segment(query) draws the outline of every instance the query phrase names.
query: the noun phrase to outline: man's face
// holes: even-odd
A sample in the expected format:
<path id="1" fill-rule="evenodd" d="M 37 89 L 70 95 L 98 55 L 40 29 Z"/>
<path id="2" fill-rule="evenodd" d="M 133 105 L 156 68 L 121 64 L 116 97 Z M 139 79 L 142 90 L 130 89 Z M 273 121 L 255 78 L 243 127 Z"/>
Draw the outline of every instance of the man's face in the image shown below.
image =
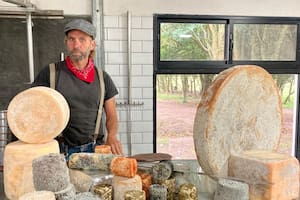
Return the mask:
<path id="1" fill-rule="evenodd" d="M 77 62 L 87 59 L 91 51 L 94 50 L 95 46 L 95 42 L 90 36 L 83 32 L 78 30 L 72 30 L 70 31 L 69 31 L 66 37 L 65 43 L 68 51 L 68 55 L 69 55 L 72 61 Z"/>

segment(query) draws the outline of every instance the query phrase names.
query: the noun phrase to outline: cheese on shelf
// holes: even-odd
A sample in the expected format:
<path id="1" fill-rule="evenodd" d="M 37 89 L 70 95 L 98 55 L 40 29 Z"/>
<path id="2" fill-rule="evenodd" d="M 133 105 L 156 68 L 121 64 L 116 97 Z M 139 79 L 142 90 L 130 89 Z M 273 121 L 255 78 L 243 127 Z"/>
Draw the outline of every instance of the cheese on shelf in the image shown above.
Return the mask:
<path id="1" fill-rule="evenodd" d="M 70 113 L 67 101 L 65 99 L 60 93 L 53 89 L 46 87 L 41 86 L 37 87 L 30 88 L 21 92 L 14 97 L 10 102 L 7 111 L 7 118 L 9 127 L 16 137 L 22 141 L 29 143 L 45 143 L 50 141 L 60 134 L 66 126 L 68 122 Z"/>
<path id="2" fill-rule="evenodd" d="M 130 178 L 119 176 L 114 176 L 112 181 L 113 191 L 113 199 L 116 200 L 124 200 L 124 198 L 125 192 L 133 190 L 138 190 L 142 191 L 142 184 L 140 176 L 137 175 L 132 178 Z"/>
<path id="3" fill-rule="evenodd" d="M 117 176 L 121 176 L 125 177 L 132 178 L 137 174 L 137 163 L 136 159 L 132 158 L 120 157 L 115 157 L 111 162 L 110 167 L 111 173 Z"/>
<path id="4" fill-rule="evenodd" d="M 278 146 L 282 127 L 282 105 L 281 100 L 277 86 L 271 75 L 261 67 L 253 65 L 243 65 L 230 68 L 220 73 L 204 93 L 198 106 L 194 121 L 194 128 L 193 132 L 196 155 L 202 170 L 208 174 L 215 175 L 226 176 L 228 171 L 228 159 L 232 153 L 237 153 L 246 150 L 258 149 L 271 150 L 276 150 Z"/>
<path id="5" fill-rule="evenodd" d="M 59 146 L 56 140 L 49 141 L 51 142 L 40 144 L 30 144 L 19 141 L 13 142 L 6 145 L 4 153 L 4 168 L 3 172 L 4 178 L 4 188 L 7 198 L 12 199 L 17 199 L 23 194 L 35 191 L 34 187 L 32 169 L 32 160 L 41 156 L 46 155 L 50 153 L 59 153 Z"/>
<path id="6" fill-rule="evenodd" d="M 229 176 L 244 180 L 245 182 L 249 184 L 249 192 L 250 200 L 287 200 L 298 199 L 299 193 L 299 164 L 298 160 L 294 157 L 287 154 L 282 154 L 269 151 L 255 150 L 250 151 L 246 151 L 236 155 L 232 155 L 229 160 Z"/>

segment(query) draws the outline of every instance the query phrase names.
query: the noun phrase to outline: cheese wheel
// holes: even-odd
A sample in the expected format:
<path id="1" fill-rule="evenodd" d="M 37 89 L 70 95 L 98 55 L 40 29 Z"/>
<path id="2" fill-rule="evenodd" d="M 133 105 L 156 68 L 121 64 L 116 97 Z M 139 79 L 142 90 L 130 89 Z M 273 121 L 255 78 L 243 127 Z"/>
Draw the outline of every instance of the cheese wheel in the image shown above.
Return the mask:
<path id="1" fill-rule="evenodd" d="M 112 174 L 113 174 L 117 176 L 121 176 L 125 177 L 132 178 L 137 174 L 137 163 L 136 159 L 132 158 L 120 157 L 115 157 L 111 162 L 110 169 Z"/>
<path id="2" fill-rule="evenodd" d="M 31 192 L 23 195 L 18 199 L 20 200 L 56 200 L 55 197 L 54 193 L 50 191 L 34 191 L 36 192 Z"/>
<path id="3" fill-rule="evenodd" d="M 46 87 L 41 86 L 37 87 L 30 88 L 21 92 L 14 97 L 10 102 L 7 111 L 7 118 L 9 127 L 16 137 L 22 141 L 29 143 L 46 143 L 50 141 L 61 133 L 66 126 L 68 122 L 70 113 L 67 101 L 65 99 L 60 93 L 53 89 Z"/>
<path id="4" fill-rule="evenodd" d="M 116 200 L 124 200 L 124 196 L 126 191 L 134 190 L 138 190 L 142 191 L 142 184 L 140 176 L 137 175 L 132 178 L 130 178 L 119 176 L 114 176 L 112 180 L 113 192 L 113 199 Z"/>
<path id="5" fill-rule="evenodd" d="M 229 176 L 231 176 L 244 181 L 249 184 L 249 192 L 250 200 L 267 200 L 271 199 L 286 200 L 298 199 L 299 195 L 299 161 L 294 157 L 287 154 L 282 154 L 274 152 L 269 151 L 257 150 L 253 150 L 249 151 L 246 151 L 239 154 L 235 154 L 230 157 L 229 162 Z"/>
<path id="6" fill-rule="evenodd" d="M 112 154 L 111 147 L 112 146 L 106 145 L 98 145 L 96 146 L 95 147 L 94 151 L 95 153 L 106 154 Z"/>
<path id="7" fill-rule="evenodd" d="M 17 199 L 23 194 L 35 191 L 33 180 L 32 166 L 32 162 L 35 158 L 52 153 L 59 153 L 59 146 L 57 140 L 53 140 L 49 142 L 44 144 L 30 144 L 19 141 L 13 142 L 6 145 L 4 153 L 4 168 L 3 172 L 4 180 L 4 188 L 7 198 L 12 199 Z"/>
<path id="8" fill-rule="evenodd" d="M 204 93 L 198 106 L 194 122 L 193 134 L 195 149 L 198 161 L 203 171 L 208 174 L 226 176 L 228 169 L 228 160 L 231 154 L 254 149 L 276 150 L 278 146 L 282 127 L 282 108 L 281 99 L 276 85 L 270 74 L 261 67 L 252 65 L 247 65 L 243 66 L 236 66 L 223 71 L 216 78 Z"/>

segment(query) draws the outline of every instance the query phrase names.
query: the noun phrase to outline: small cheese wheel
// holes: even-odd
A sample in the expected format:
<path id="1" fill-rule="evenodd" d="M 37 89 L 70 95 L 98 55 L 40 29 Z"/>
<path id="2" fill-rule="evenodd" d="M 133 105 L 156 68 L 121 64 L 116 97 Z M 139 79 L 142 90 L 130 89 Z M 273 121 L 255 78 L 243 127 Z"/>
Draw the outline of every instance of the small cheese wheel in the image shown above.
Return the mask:
<path id="1" fill-rule="evenodd" d="M 252 65 L 245 65 L 243 66 L 236 66 L 223 71 L 216 78 L 204 93 L 198 106 L 194 122 L 193 134 L 196 154 L 200 165 L 203 171 L 212 175 L 226 176 L 228 171 L 228 160 L 231 154 L 254 149 L 276 150 L 278 146 L 282 127 L 282 105 L 277 86 L 269 73 L 261 67 Z"/>
<path id="2" fill-rule="evenodd" d="M 137 163 L 136 159 L 132 158 L 120 157 L 116 157 L 111 161 L 110 170 L 111 168 L 111 173 L 117 176 L 120 176 L 132 178 L 137 174 Z"/>
<path id="3" fill-rule="evenodd" d="M 140 176 L 137 175 L 132 178 L 130 178 L 119 176 L 114 176 L 112 180 L 113 192 L 113 199 L 116 200 L 124 200 L 124 196 L 126 191 L 134 190 L 138 190 L 142 191 L 142 184 Z"/>
<path id="4" fill-rule="evenodd" d="M 33 180 L 32 163 L 34 159 L 47 154 L 52 153 L 59 153 L 59 146 L 57 140 L 53 140 L 49 142 L 44 144 L 30 144 L 19 141 L 13 142 L 6 145 L 4 153 L 4 168 L 3 172 L 4 180 L 4 188 L 7 198 L 12 199 L 17 199 L 23 194 L 35 191 Z"/>
<path id="5" fill-rule="evenodd" d="M 240 179 L 249 184 L 249 193 L 250 199 L 276 199 L 285 200 L 298 199 L 299 195 L 299 161 L 294 157 L 290 155 L 278 153 L 270 151 L 258 150 L 250 150 L 252 151 L 247 151 L 237 154 L 232 155 L 229 160 L 229 175 L 238 179 Z"/>
<path id="6" fill-rule="evenodd" d="M 54 193 L 50 191 L 35 191 L 33 192 L 27 193 L 23 195 L 18 199 L 20 200 L 56 200 L 55 197 Z"/>
<path id="7" fill-rule="evenodd" d="M 95 148 L 94 152 L 96 153 L 105 154 L 112 154 L 111 147 L 112 146 L 106 145 L 99 145 L 95 146 Z"/>
<path id="8" fill-rule="evenodd" d="M 60 93 L 53 89 L 46 87 L 40 86 L 36 87 L 30 88 L 21 92 L 14 97 L 10 102 L 7 111 L 7 118 L 9 127 L 16 137 L 22 141 L 29 143 L 45 143 L 50 141 L 54 138 L 61 133 L 66 126 L 68 122 L 70 113 L 67 101 L 65 99 Z"/>

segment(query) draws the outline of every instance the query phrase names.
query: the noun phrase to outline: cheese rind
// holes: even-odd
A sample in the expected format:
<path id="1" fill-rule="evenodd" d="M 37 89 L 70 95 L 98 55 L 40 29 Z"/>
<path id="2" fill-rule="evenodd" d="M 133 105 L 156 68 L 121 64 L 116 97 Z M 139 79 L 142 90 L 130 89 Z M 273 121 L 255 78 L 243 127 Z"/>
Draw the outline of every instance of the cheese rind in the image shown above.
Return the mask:
<path id="1" fill-rule="evenodd" d="M 132 158 L 122 157 L 115 157 L 111 162 L 110 167 L 111 173 L 117 176 L 121 176 L 125 177 L 132 178 L 137 175 L 137 163 L 136 159 Z"/>
<path id="2" fill-rule="evenodd" d="M 20 200 L 56 200 L 55 197 L 54 193 L 50 191 L 35 191 L 33 192 L 27 193 L 23 195 L 18 199 Z"/>
<path id="3" fill-rule="evenodd" d="M 258 149 L 271 150 L 276 150 L 278 146 L 282 127 L 282 105 L 281 100 L 277 86 L 271 75 L 261 67 L 252 65 L 246 65 L 242 66 L 236 66 L 223 71 L 216 78 L 204 93 L 198 106 L 194 121 L 194 125 L 193 134 L 196 154 L 200 165 L 204 172 L 213 175 L 226 176 L 228 171 L 228 159 L 232 153 L 237 153 L 246 150 Z"/>
<path id="4" fill-rule="evenodd" d="M 10 102 L 7 111 L 7 118 L 9 127 L 16 137 L 22 141 L 33 144 L 38 143 L 46 143 L 50 141 L 60 134 L 66 126 L 68 122 L 70 113 L 68 104 L 64 97 L 60 93 L 53 89 L 46 87 L 40 86 L 36 87 L 30 88 L 21 92 L 14 97 Z"/>
<path id="5" fill-rule="evenodd" d="M 254 151 L 246 151 L 242 153 L 236 155 L 232 155 L 229 160 L 229 176 L 235 177 L 243 180 L 249 184 L 249 192 L 250 200 L 272 200 L 270 199 L 286 200 L 297 199 L 299 195 L 299 164 L 298 160 L 294 157 L 287 154 L 282 154 L 274 152 L 268 151 L 258 151 L 252 150 Z"/>
<path id="6" fill-rule="evenodd" d="M 35 191 L 34 187 L 32 169 L 32 160 L 41 156 L 46 155 L 50 153 L 59 153 L 59 146 L 57 140 L 51 140 L 53 141 L 43 144 L 30 144 L 19 141 L 13 142 L 6 145 L 4 153 L 4 168 L 3 172 L 4 178 L 4 188 L 7 198 L 12 199 L 17 199 L 23 194 Z"/>

